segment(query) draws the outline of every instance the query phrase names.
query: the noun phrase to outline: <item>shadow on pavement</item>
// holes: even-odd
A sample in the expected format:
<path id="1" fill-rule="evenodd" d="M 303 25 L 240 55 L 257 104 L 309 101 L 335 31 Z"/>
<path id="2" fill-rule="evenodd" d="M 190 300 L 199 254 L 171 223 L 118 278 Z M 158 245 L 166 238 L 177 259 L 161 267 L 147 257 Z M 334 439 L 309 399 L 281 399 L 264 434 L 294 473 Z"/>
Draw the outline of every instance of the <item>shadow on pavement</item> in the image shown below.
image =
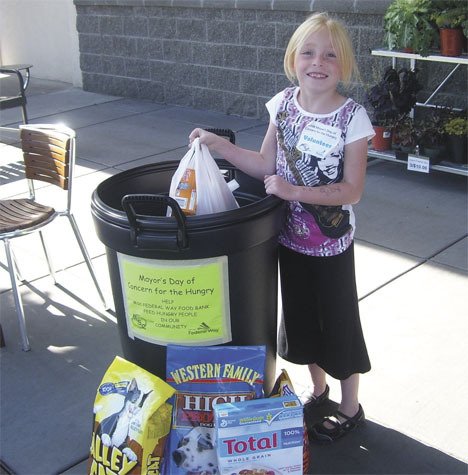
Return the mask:
<path id="1" fill-rule="evenodd" d="M 340 440 L 331 445 L 324 445 L 310 444 L 310 464 L 308 473 L 316 475 L 323 474 L 345 475 L 358 474 L 362 475 L 417 474 L 436 474 L 440 475 L 459 474 L 467 475 L 468 471 L 468 465 L 463 462 L 392 429 L 380 425 L 367 419 L 364 424 Z M 328 405 L 316 410 L 310 417 L 310 424 L 333 411 L 338 405 L 331 401 Z"/>

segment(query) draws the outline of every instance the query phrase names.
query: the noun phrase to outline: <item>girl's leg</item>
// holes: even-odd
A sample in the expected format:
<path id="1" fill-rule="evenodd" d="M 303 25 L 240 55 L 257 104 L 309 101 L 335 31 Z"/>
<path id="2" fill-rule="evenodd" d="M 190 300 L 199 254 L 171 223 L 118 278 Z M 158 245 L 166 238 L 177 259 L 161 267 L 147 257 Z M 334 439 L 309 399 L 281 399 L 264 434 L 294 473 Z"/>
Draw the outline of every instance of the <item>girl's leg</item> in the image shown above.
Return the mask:
<path id="1" fill-rule="evenodd" d="M 309 435 L 310 439 L 322 443 L 330 443 L 344 435 L 359 425 L 364 419 L 364 413 L 358 402 L 359 373 L 355 373 L 346 379 L 341 381 L 342 398 L 337 412 L 330 417 L 325 417 L 321 422 L 314 425 Z"/>
<path id="2" fill-rule="evenodd" d="M 355 373 L 346 379 L 340 381 L 341 385 L 342 397 L 339 407 L 339 411 L 348 416 L 352 417 L 358 412 L 359 408 L 358 394 L 359 384 L 359 373 Z M 326 374 L 324 370 L 316 364 L 309 364 L 308 366 L 311 376 L 313 384 L 313 396 L 319 396 L 326 390 Z"/>
<path id="3" fill-rule="evenodd" d="M 326 388 L 326 374 L 324 370 L 316 364 L 308 364 L 309 371 L 311 375 L 313 386 L 313 396 L 319 396 L 325 392 Z"/>
<path id="4" fill-rule="evenodd" d="M 339 406 L 339 411 L 348 416 L 352 417 L 358 412 L 359 408 L 358 394 L 359 384 L 359 373 L 355 373 L 346 379 L 341 381 L 341 385 L 342 397 L 341 402 Z"/>

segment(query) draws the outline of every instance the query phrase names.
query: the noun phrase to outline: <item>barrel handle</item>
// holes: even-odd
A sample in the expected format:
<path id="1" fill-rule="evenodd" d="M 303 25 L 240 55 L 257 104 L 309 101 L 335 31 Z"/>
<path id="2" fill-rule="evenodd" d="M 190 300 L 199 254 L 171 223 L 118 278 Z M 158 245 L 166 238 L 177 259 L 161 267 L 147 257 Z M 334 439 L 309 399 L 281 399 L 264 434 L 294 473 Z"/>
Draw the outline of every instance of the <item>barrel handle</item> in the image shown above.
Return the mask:
<path id="1" fill-rule="evenodd" d="M 206 128 L 205 130 L 214 134 L 228 138 L 231 143 L 235 145 L 235 134 L 231 129 L 215 128 Z"/>
<path id="2" fill-rule="evenodd" d="M 206 128 L 205 130 L 207 131 L 226 138 L 233 144 L 235 144 L 236 139 L 235 138 L 235 134 L 233 130 L 225 128 Z M 236 178 L 236 175 L 234 170 L 230 169 L 225 171 L 227 172 L 225 177 L 228 182 Z"/>
<path id="3" fill-rule="evenodd" d="M 186 226 L 186 218 L 179 205 L 174 199 L 166 195 L 144 194 L 130 194 L 123 197 L 121 201 L 122 207 L 126 213 L 129 222 L 130 232 L 130 237 L 134 246 L 139 247 L 138 238 L 139 234 L 143 231 L 142 227 L 138 220 L 138 216 L 133 206 L 138 203 L 149 202 L 153 202 L 165 204 L 171 208 L 172 214 L 175 218 L 177 222 L 177 231 L 176 242 L 171 246 L 175 249 L 188 249 L 188 238 Z"/>

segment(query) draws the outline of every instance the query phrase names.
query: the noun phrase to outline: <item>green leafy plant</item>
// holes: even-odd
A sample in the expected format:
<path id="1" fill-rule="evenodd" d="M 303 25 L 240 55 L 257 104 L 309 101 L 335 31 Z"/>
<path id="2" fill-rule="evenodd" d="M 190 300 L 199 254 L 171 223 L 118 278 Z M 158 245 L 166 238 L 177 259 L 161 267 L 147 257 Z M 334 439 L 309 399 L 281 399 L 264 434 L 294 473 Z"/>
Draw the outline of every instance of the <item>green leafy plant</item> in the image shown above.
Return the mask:
<path id="1" fill-rule="evenodd" d="M 468 7 L 465 1 L 451 0 L 432 0 L 432 7 L 433 11 L 431 15 L 431 18 L 439 28 L 457 28 L 467 26 L 467 19 Z"/>
<path id="2" fill-rule="evenodd" d="M 467 135 L 468 131 L 468 121 L 466 117 L 452 117 L 445 122 L 443 126 L 444 132 L 448 135 L 453 135 L 460 136 Z"/>
<path id="3" fill-rule="evenodd" d="M 467 152 L 468 142 L 468 120 L 466 110 L 461 113 L 453 111 L 444 123 L 444 131 L 446 134 L 448 146 L 448 160 L 455 163 L 468 164 L 468 156 Z"/>
<path id="4" fill-rule="evenodd" d="M 433 6 L 431 0 L 394 0 L 388 7 L 384 16 L 384 27 L 389 49 L 404 49 L 409 48 L 423 56 L 427 56 L 432 46 L 437 43 L 438 39 L 437 30 L 431 19 L 431 15 L 433 11 Z"/>
<path id="5" fill-rule="evenodd" d="M 468 4 L 466 1 L 450 0 L 432 0 L 433 4 L 433 10 L 431 14 L 431 19 L 438 28 L 440 39 L 440 51 L 443 56 L 460 56 L 462 52 L 464 39 L 463 32 L 466 32 L 468 25 L 467 19 L 468 15 Z"/>
<path id="6" fill-rule="evenodd" d="M 461 27 L 465 19 L 465 15 L 460 11 L 460 13 L 455 12 L 455 9 L 450 11 L 444 11 L 440 13 L 434 15 L 434 20 L 436 24 L 439 28 L 456 28 Z"/>

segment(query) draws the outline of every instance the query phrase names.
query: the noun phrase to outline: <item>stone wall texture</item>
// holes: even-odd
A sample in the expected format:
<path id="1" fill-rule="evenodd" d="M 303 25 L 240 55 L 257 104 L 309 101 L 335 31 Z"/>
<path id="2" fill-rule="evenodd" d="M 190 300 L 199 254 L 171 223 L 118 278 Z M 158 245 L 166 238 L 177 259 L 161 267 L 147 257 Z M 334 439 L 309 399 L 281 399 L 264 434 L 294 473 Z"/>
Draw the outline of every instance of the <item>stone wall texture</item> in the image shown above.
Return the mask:
<path id="1" fill-rule="evenodd" d="M 149 99 L 157 102 L 218 111 L 230 114 L 259 118 L 266 118 L 265 101 L 290 83 L 283 73 L 283 54 L 292 32 L 312 11 L 326 11 L 343 21 L 347 26 L 354 44 L 361 75 L 361 82 L 352 84 L 347 93 L 363 104 L 366 89 L 378 79 L 384 69 L 391 64 L 391 59 L 372 56 L 370 50 L 384 46 L 383 14 L 391 0 L 75 0 L 80 50 L 80 62 L 85 90 L 127 97 Z M 456 91 L 466 91 L 466 67 L 462 67 L 453 76 L 437 99 L 439 103 L 465 107 Z M 452 66 L 422 61 L 417 64 L 426 89 L 421 95 L 427 95 Z M 409 66 L 408 61 L 399 60 L 397 67 Z"/>

